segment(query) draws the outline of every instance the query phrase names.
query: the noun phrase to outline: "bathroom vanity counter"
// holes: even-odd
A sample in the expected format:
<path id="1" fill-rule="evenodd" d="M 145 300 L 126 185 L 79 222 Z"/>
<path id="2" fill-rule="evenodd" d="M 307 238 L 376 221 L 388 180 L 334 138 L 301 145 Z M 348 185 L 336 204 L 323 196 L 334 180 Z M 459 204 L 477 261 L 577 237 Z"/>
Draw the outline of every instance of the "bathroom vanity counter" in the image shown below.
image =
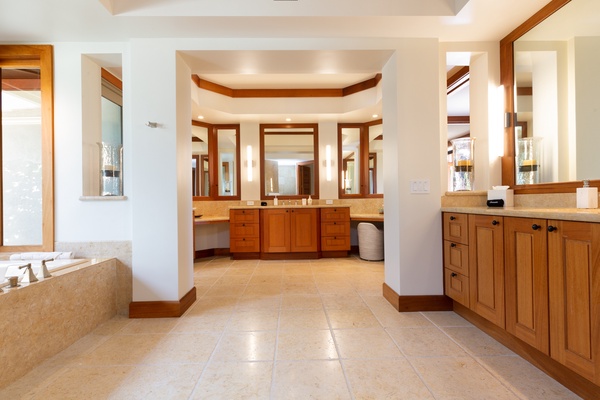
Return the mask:
<path id="1" fill-rule="evenodd" d="M 351 205 L 341 204 L 314 204 L 310 205 L 292 204 L 280 204 L 276 206 L 272 205 L 262 206 L 258 205 L 250 206 L 245 205 L 233 206 L 228 207 L 230 210 L 243 209 L 273 209 L 296 208 L 314 208 L 318 209 L 323 208 L 349 208 Z"/>
<path id="2" fill-rule="evenodd" d="M 194 220 L 194 224 L 197 225 L 215 224 L 220 223 L 225 223 L 229 222 L 229 217 L 227 216 L 203 216 L 201 217 L 195 217 Z"/>
<path id="3" fill-rule="evenodd" d="M 496 216 L 501 216 L 550 219 L 570 221 L 593 222 L 600 222 L 600 209 L 555 208 L 514 207 L 462 207 L 442 207 L 442 212 L 448 212 L 483 215 Z"/>
<path id="4" fill-rule="evenodd" d="M 383 222 L 384 220 L 384 216 L 385 215 L 377 213 L 379 214 L 351 214 L 350 217 L 351 220 L 361 222 L 361 221 L 368 222 Z"/>

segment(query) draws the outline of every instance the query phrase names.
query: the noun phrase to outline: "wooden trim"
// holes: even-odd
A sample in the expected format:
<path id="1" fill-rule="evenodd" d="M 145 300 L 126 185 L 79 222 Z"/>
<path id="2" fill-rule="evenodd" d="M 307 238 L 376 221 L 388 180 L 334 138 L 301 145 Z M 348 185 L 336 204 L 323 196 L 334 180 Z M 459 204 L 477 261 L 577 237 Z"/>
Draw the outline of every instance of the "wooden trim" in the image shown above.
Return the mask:
<path id="1" fill-rule="evenodd" d="M 469 82 L 469 72 L 470 74 L 469 66 L 464 66 L 455 73 L 447 79 L 447 94 L 450 94 Z"/>
<path id="2" fill-rule="evenodd" d="M 101 68 L 101 78 L 104 79 L 122 91 L 122 81 L 104 68 Z"/>
<path id="3" fill-rule="evenodd" d="M 199 88 L 233 98 L 320 98 L 327 97 L 332 98 L 339 97 L 343 97 L 376 87 L 382 78 L 382 74 L 378 73 L 372 78 L 344 88 L 337 88 L 323 89 L 319 88 L 299 89 L 290 88 L 276 89 L 234 89 L 212 82 L 202 79 L 196 74 L 192 74 L 192 80 Z"/>
<path id="4" fill-rule="evenodd" d="M 596 399 L 600 398 L 600 387 L 531 346 L 512 335 L 503 329 L 481 317 L 466 307 L 454 301 L 454 311 L 467 320 L 505 346 L 516 353 L 571 390 L 580 396 L 587 399 Z"/>
<path id="5" fill-rule="evenodd" d="M 505 114 L 509 116 L 509 126 L 504 128 L 504 157 L 502 157 L 502 184 L 514 188 L 516 194 L 529 193 L 564 193 L 564 189 L 570 190 L 568 185 L 563 185 L 560 183 L 556 183 L 528 185 L 516 185 L 514 159 L 515 161 L 515 151 L 514 128 L 516 122 L 516 113 L 514 109 L 514 93 L 513 42 L 532 29 L 572 0 L 553 0 L 516 28 L 500 41 L 500 69 L 501 83 L 504 87 L 505 108 L 504 108 Z"/>
<path id="6" fill-rule="evenodd" d="M 470 124 L 470 116 L 468 115 L 464 116 L 448 116 L 447 119 L 447 123 L 450 124 Z"/>
<path id="7" fill-rule="evenodd" d="M 531 87 L 517 87 L 517 96 L 532 96 L 533 94 L 533 88 Z"/>
<path id="8" fill-rule="evenodd" d="M 180 317 L 196 300 L 196 288 L 195 286 L 178 301 L 155 301 L 131 302 L 129 306 L 129 318 L 159 318 Z"/>
<path id="9" fill-rule="evenodd" d="M 451 311 L 453 308 L 451 299 L 444 295 L 428 295 L 406 296 L 400 296 L 390 287 L 384 282 L 383 285 L 383 296 L 394 308 L 400 312 L 436 311 Z"/>

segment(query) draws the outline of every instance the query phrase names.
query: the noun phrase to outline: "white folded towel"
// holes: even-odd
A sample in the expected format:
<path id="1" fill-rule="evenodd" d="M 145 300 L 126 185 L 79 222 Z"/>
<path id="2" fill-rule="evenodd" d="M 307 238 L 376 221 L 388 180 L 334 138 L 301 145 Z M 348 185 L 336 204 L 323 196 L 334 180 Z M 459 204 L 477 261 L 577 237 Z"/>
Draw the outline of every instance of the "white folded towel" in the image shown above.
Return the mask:
<path id="1" fill-rule="evenodd" d="M 18 253 L 10 255 L 10 260 L 38 260 L 61 259 L 73 259 L 74 257 L 73 252 L 26 252 L 24 253 Z"/>

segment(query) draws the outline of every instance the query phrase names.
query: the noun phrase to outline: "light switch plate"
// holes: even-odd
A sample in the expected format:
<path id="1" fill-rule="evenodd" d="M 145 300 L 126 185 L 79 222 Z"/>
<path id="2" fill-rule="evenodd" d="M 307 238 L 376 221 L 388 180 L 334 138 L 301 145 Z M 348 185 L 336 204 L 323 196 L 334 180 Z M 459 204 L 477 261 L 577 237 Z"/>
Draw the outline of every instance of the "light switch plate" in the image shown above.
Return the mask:
<path id="1" fill-rule="evenodd" d="M 247 201 L 247 205 L 250 206 L 254 205 L 254 201 Z"/>
<path id="2" fill-rule="evenodd" d="M 423 194 L 430 193 L 430 180 L 428 179 L 420 179 L 418 180 L 411 180 L 410 183 L 410 193 L 417 194 Z"/>
<path id="3" fill-rule="evenodd" d="M 326 205 L 331 205 L 333 204 L 333 200 L 329 199 L 326 200 Z"/>

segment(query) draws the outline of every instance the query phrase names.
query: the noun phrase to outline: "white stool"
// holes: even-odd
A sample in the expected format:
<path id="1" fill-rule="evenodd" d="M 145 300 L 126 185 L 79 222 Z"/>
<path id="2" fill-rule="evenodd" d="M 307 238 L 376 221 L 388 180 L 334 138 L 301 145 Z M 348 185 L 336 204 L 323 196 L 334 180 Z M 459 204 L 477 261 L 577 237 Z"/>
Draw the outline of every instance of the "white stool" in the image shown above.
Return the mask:
<path id="1" fill-rule="evenodd" d="M 359 255 L 361 259 L 371 261 L 379 261 L 384 260 L 383 231 L 378 229 L 374 224 L 370 223 L 360 222 L 357 227 L 358 235 Z"/>

